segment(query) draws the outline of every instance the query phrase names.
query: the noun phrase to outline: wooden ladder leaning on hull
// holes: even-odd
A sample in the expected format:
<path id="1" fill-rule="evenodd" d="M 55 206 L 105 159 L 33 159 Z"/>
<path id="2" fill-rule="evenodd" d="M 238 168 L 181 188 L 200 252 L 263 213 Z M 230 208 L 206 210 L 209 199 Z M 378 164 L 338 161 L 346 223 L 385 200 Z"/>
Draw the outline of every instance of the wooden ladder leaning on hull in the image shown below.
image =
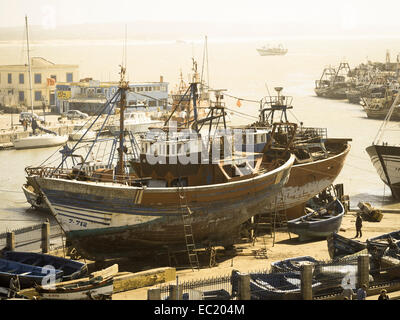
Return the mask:
<path id="1" fill-rule="evenodd" d="M 279 230 L 283 230 L 287 232 L 291 240 L 291 236 L 287 225 L 287 218 L 286 209 L 284 201 L 284 196 L 282 191 L 280 191 L 275 197 L 275 207 L 274 212 L 272 212 L 270 217 L 271 219 L 271 226 L 273 241 L 273 245 L 271 246 L 274 246 L 276 237 L 276 231 Z M 279 210 L 278 205 L 278 203 L 282 205 L 284 209 L 283 210 Z M 276 225 L 279 224 L 279 227 Z"/>
<path id="2" fill-rule="evenodd" d="M 183 188 L 179 183 L 178 188 L 178 194 L 181 208 L 182 212 L 182 217 L 184 230 L 184 234 L 188 257 L 191 268 L 194 270 L 195 268 L 199 270 L 200 268 L 198 257 L 194 240 L 192 226 L 190 221 L 192 213 L 191 209 L 188 205 L 186 196 Z M 182 203 L 183 201 L 184 199 L 184 203 Z"/>

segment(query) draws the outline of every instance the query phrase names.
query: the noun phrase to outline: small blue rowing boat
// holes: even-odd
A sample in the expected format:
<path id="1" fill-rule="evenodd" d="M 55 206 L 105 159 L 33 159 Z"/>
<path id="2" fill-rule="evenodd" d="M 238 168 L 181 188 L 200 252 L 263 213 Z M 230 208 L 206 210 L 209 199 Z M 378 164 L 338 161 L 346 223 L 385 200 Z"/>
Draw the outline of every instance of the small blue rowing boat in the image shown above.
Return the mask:
<path id="1" fill-rule="evenodd" d="M 299 218 L 288 221 L 287 224 L 289 232 L 299 235 L 299 240 L 302 241 L 317 238 L 329 237 L 332 233 L 339 231 L 339 230 L 345 210 L 342 204 L 339 200 L 334 200 L 325 207 L 317 211 L 313 211 Z"/>
<path id="2" fill-rule="evenodd" d="M 308 264 L 315 264 L 319 261 L 314 258 L 310 256 L 299 256 L 301 257 L 296 257 L 278 261 L 274 262 L 271 263 L 271 272 L 275 273 L 282 272 L 301 272 L 301 269 L 303 265 Z"/>
<path id="3" fill-rule="evenodd" d="M 67 281 L 75 279 L 80 278 L 86 275 L 88 271 L 86 263 L 84 263 L 72 260 L 46 254 L 29 252 L 7 251 L 2 253 L 2 258 L 7 260 L 21 263 L 33 266 L 42 267 L 50 265 L 59 270 L 63 271 L 62 281 Z"/>
<path id="4" fill-rule="evenodd" d="M 0 259 L 0 286 L 8 288 L 10 284 L 10 280 L 13 276 L 18 275 L 21 289 L 26 288 L 32 287 L 36 284 L 41 285 L 44 280 L 46 282 L 45 276 L 49 277 L 50 273 L 49 269 L 30 265 L 8 260 L 4 259 Z M 56 269 L 54 274 L 55 278 L 55 282 L 60 282 L 63 275 L 63 271 Z"/>

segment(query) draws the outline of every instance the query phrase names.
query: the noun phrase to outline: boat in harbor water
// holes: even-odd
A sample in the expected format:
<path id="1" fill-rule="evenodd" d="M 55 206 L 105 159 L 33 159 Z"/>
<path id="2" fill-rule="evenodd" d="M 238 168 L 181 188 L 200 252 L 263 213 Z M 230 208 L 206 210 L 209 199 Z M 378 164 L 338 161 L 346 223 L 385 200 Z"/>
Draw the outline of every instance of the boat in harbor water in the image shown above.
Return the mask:
<path id="1" fill-rule="evenodd" d="M 65 143 L 68 139 L 68 135 L 61 136 L 49 130 L 38 125 L 36 121 L 32 115 L 32 121 L 33 135 L 28 136 L 15 139 L 11 140 L 16 150 L 17 149 L 27 149 L 49 147 L 61 145 Z M 28 21 L 26 16 L 25 19 L 26 24 L 27 46 L 28 65 L 29 77 L 29 87 L 31 106 L 31 111 L 33 116 L 33 108 L 32 87 L 31 64 L 29 53 L 29 46 L 28 25 Z M 37 129 L 46 132 L 36 134 Z M 33 126 L 36 125 L 36 128 Z"/>
<path id="2" fill-rule="evenodd" d="M 258 53 L 262 56 L 266 56 L 285 55 L 288 51 L 288 49 L 284 48 L 282 44 L 277 45 L 279 46 L 273 47 L 269 45 L 266 45 L 256 49 Z"/>
<path id="3" fill-rule="evenodd" d="M 229 147 L 223 136 L 204 140 L 198 129 L 207 119 L 196 119 L 189 130 L 168 127 L 149 132 L 141 142 L 139 158 L 128 159 L 124 139 L 124 127 L 121 121 L 117 166 L 101 172 L 65 168 L 65 161 L 56 168 L 27 168 L 27 180 L 43 198 L 65 233 L 67 238 L 81 256 L 97 260 L 114 257 L 153 255 L 159 252 L 165 253 L 169 250 L 182 249 L 200 244 L 229 246 L 233 244 L 241 224 L 264 209 L 287 182 L 294 159 L 286 150 L 280 153 L 272 148 L 259 155 L 234 152 L 229 156 L 220 157 L 221 151 L 210 158 L 208 151 L 218 144 Z M 124 112 L 127 83 L 121 77 L 120 88 L 110 103 L 119 102 L 121 112 Z M 191 97 L 196 96 L 197 83 L 192 83 L 190 89 Z M 254 167 L 249 164 L 249 156 L 255 156 Z M 73 155 L 74 149 L 68 151 L 69 156 Z M 196 109 L 196 98 L 192 102 Z M 160 160 L 153 163 L 154 158 Z"/>
<path id="4" fill-rule="evenodd" d="M 337 69 L 330 67 L 324 69 L 320 79 L 315 81 L 315 88 L 314 90 L 317 96 L 326 98 L 335 99 L 346 99 L 348 90 L 351 86 L 351 83 L 347 81 L 347 76 L 350 71 L 349 63 L 341 62 Z"/>

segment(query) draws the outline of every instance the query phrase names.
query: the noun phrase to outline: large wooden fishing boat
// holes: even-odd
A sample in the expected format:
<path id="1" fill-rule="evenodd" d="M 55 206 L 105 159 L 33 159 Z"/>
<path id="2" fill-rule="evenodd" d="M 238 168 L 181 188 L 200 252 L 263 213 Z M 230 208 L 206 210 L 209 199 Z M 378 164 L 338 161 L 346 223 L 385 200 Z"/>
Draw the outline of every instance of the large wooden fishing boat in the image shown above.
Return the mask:
<path id="1" fill-rule="evenodd" d="M 112 257 L 154 255 L 158 252 L 188 248 L 188 245 L 207 244 L 228 246 L 233 244 L 241 224 L 256 214 L 263 211 L 287 181 L 295 157 L 286 150 L 275 150 L 273 145 L 262 154 L 249 154 L 242 152 L 232 152 L 230 156 L 216 157 L 207 153 L 220 143 L 224 146 L 216 154 L 220 156 L 229 144 L 222 135 L 213 140 L 203 139 L 198 130 L 200 120 L 193 122 L 192 130 L 174 130 L 170 127 L 151 133 L 142 141 L 138 158 L 127 160 L 127 149 L 124 143 L 123 117 L 127 84 L 121 71 L 120 87 L 112 101 L 119 101 L 121 121 L 117 169 L 83 170 L 84 162 L 79 168 L 65 169 L 65 160 L 56 168 L 29 168 L 27 180 L 40 194 L 65 232 L 67 238 L 83 257 L 99 260 Z M 197 84 L 192 82 L 190 90 L 192 98 L 196 96 Z M 74 149 L 67 151 L 70 156 L 74 155 Z M 196 98 L 192 102 L 196 109 Z"/>
<path id="2" fill-rule="evenodd" d="M 332 184 L 343 168 L 344 162 L 350 150 L 350 143 L 351 139 L 345 138 L 328 138 L 326 128 L 314 128 L 301 126 L 297 128 L 294 140 L 290 147 L 290 152 L 295 155 L 295 161 L 291 171 L 289 179 L 282 190 L 282 195 L 276 205 L 273 203 L 266 207 L 265 213 L 270 213 L 276 210 L 286 210 L 287 219 L 294 219 L 300 217 L 304 211 L 305 203 L 310 199 L 324 190 Z M 252 137 L 249 143 L 243 145 L 243 150 L 249 150 L 253 147 L 256 152 L 260 152 L 267 144 L 270 139 L 270 127 L 271 123 L 280 121 L 283 128 L 285 123 L 289 122 L 286 111 L 293 108 L 292 104 L 292 97 L 288 96 L 284 96 L 280 94 L 282 87 L 275 88 L 279 95 L 266 97 L 261 101 L 260 112 L 260 120 L 249 127 L 245 130 L 252 130 Z M 282 143 L 283 145 L 286 140 L 287 131 L 283 130 L 275 138 L 275 144 Z M 251 132 L 246 135 L 250 137 Z M 275 118 L 278 113 L 278 119 Z"/>

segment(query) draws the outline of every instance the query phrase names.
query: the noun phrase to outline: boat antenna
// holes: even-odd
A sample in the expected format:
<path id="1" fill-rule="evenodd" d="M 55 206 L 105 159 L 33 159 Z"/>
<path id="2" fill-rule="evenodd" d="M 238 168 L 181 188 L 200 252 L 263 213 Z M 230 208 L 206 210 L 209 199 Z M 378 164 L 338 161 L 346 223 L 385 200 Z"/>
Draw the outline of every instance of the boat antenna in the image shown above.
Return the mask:
<path id="1" fill-rule="evenodd" d="M 127 24 L 125 24 L 125 37 L 124 41 L 123 50 L 121 66 L 125 68 L 126 71 L 127 65 Z"/>
<path id="2" fill-rule="evenodd" d="M 32 86 L 32 77 L 31 62 L 30 58 L 29 41 L 28 22 L 27 15 L 25 15 L 26 33 L 27 39 L 27 53 L 28 63 L 29 79 L 30 97 L 31 107 L 31 111 L 33 115 L 33 105 Z"/>
<path id="3" fill-rule="evenodd" d="M 201 86 L 201 91 L 203 91 L 203 83 L 204 67 L 206 63 L 207 69 L 206 68 L 207 78 L 207 85 L 209 88 L 209 72 L 208 55 L 208 51 L 207 36 L 205 36 L 205 42 L 203 54 L 202 70 L 201 75 L 201 82 L 200 80 Z"/>

